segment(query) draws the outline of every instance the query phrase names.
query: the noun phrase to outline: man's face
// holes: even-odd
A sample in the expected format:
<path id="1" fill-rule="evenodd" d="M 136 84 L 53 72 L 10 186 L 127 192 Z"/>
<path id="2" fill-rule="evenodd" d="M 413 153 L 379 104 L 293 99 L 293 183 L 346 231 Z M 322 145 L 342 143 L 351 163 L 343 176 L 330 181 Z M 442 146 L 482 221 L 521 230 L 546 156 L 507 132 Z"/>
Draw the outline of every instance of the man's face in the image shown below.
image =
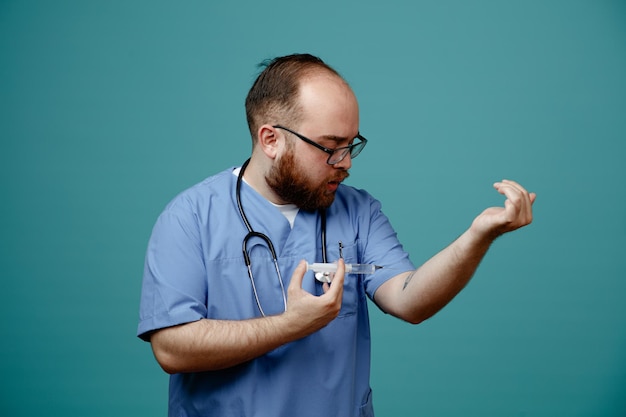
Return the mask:
<path id="1" fill-rule="evenodd" d="M 301 209 L 310 211 L 329 207 L 333 202 L 339 183 L 349 176 L 348 170 L 351 166 L 351 159 L 349 155 L 342 161 L 334 165 L 327 164 L 328 154 L 303 141 L 292 134 L 281 130 L 285 140 L 283 151 L 276 159 L 266 179 L 267 183 L 284 202 L 296 204 Z M 323 146 L 332 149 L 349 145 L 358 132 L 359 121 L 357 101 L 351 89 L 339 77 L 322 74 L 302 80 L 299 93 L 299 102 L 303 116 L 298 126 L 287 126 Z"/>
<path id="2" fill-rule="evenodd" d="M 305 165 L 297 163 L 295 151 L 295 147 L 292 143 L 287 145 L 287 150 L 276 162 L 266 179 L 268 184 L 283 201 L 293 203 L 301 209 L 308 211 L 313 211 L 320 208 L 328 208 L 334 200 L 336 190 L 340 182 L 349 176 L 348 170 L 335 170 L 326 177 L 321 179 L 310 178 Z"/>

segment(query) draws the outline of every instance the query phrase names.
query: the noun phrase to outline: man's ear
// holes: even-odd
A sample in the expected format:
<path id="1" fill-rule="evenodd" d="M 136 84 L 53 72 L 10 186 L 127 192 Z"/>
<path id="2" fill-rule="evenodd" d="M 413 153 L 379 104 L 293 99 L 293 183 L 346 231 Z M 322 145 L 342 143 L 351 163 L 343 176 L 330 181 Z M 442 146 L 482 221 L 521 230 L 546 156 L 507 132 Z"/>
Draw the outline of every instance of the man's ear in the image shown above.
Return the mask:
<path id="1" fill-rule="evenodd" d="M 277 130 L 270 125 L 262 125 L 259 129 L 257 135 L 258 141 L 258 145 L 268 158 L 274 159 L 278 154 L 279 150 L 282 145 L 282 141 L 278 136 Z"/>

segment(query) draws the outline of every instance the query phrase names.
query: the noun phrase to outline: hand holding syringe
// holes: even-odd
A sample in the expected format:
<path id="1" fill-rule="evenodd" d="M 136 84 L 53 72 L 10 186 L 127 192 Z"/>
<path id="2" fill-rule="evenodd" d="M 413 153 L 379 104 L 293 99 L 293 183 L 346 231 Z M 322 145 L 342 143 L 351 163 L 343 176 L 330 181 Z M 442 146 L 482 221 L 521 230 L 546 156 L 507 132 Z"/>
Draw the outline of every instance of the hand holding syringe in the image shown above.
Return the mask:
<path id="1" fill-rule="evenodd" d="M 311 264 L 307 263 L 307 271 L 314 271 L 316 279 L 321 282 L 331 283 L 332 275 L 337 272 L 338 265 L 335 263 L 313 263 Z M 372 264 L 345 264 L 345 274 L 372 274 L 377 270 L 384 267 Z"/>

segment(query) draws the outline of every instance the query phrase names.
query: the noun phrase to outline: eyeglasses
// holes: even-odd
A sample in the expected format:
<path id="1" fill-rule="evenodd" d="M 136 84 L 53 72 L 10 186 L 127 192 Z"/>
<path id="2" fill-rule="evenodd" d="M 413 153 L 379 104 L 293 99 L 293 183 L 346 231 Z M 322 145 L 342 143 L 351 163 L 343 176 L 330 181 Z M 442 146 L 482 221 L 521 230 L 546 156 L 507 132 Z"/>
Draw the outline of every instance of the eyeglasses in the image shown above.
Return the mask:
<path id="1" fill-rule="evenodd" d="M 353 139 L 356 141 L 348 146 L 333 149 L 327 148 L 300 134 L 290 129 L 280 125 L 275 125 L 274 128 L 286 130 L 305 142 L 329 154 L 327 161 L 327 164 L 332 165 L 339 163 L 350 153 L 351 158 L 356 158 L 367 144 L 367 139 L 359 134 Z"/>

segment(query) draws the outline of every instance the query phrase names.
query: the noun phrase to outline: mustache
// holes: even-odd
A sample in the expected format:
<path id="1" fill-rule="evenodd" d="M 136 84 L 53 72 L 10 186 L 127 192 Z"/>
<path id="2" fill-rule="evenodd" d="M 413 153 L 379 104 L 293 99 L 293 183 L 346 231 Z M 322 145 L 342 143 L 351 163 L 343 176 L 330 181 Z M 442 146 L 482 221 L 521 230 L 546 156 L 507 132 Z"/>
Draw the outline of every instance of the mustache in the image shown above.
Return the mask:
<path id="1" fill-rule="evenodd" d="M 341 172 L 334 176 L 333 176 L 329 182 L 341 182 L 343 181 L 350 176 L 349 172 L 347 171 L 339 171 Z"/>

